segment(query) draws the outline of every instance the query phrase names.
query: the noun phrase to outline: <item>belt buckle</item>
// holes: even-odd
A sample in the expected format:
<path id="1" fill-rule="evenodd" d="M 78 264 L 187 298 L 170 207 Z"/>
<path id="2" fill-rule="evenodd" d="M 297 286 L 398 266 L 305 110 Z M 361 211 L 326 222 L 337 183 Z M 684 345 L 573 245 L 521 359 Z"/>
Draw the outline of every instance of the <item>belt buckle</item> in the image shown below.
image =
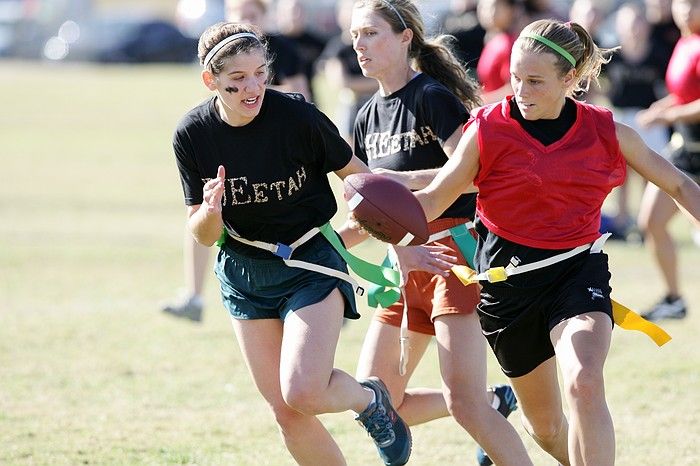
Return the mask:
<path id="1" fill-rule="evenodd" d="M 291 257 L 293 250 L 290 246 L 281 243 L 277 243 L 276 245 L 276 249 L 274 252 L 274 254 L 280 257 L 285 260 L 287 260 Z"/>

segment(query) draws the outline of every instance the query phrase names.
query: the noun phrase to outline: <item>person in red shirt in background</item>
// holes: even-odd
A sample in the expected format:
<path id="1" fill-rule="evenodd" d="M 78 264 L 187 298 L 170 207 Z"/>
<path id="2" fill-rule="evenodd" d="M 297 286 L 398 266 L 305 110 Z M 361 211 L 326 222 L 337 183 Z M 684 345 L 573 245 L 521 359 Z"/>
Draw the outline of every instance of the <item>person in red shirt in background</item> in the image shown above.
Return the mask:
<path id="1" fill-rule="evenodd" d="M 610 110 L 571 99 L 572 95 L 585 90 L 598 76 L 611 51 L 598 48 L 587 31 L 578 24 L 542 19 L 526 26 L 512 48 L 510 72 L 514 95 L 479 109 L 468 123 L 455 151 L 429 186 L 415 193 L 430 222 L 452 203 L 472 181 L 479 190 L 477 198 L 477 223 L 476 278 L 482 285 L 481 300 L 477 307 L 483 332 L 515 392 L 523 412 L 523 425 L 536 442 L 562 464 L 608 466 L 615 463 L 615 436 L 612 418 L 606 403 L 603 369 L 610 345 L 613 325 L 607 254 L 602 253 L 603 236 L 598 232 L 602 205 L 610 190 L 624 181 L 627 164 L 673 197 L 700 226 L 700 186 L 647 146 L 634 130 L 613 120 Z M 556 365 L 560 366 L 564 394 L 569 410 L 569 420 L 564 414 Z"/>
<path id="2" fill-rule="evenodd" d="M 522 8 L 517 0 L 479 0 L 477 7 L 477 13 L 479 21 L 486 30 L 485 43 L 476 69 L 478 79 L 482 86 L 482 99 L 484 103 L 490 103 L 498 101 L 512 93 L 509 80 L 510 74 L 510 59 L 511 49 L 519 31 L 517 17 L 522 14 Z"/>
<path id="3" fill-rule="evenodd" d="M 666 73 L 666 84 L 670 94 L 638 114 L 638 121 L 642 126 L 663 125 L 673 125 L 676 131 L 671 142 L 674 147 L 670 159 L 674 166 L 685 172 L 696 181 L 700 183 L 700 0 L 674 0 L 672 4 L 673 17 L 682 34 L 674 49 Z M 645 234 L 646 243 L 652 252 L 661 271 L 667 290 L 666 295 L 643 316 L 649 320 L 682 319 L 687 315 L 686 303 L 681 296 L 678 277 L 678 263 L 674 242 L 668 230 L 668 224 L 678 211 L 673 199 L 653 184 L 648 184 L 641 203 L 638 222 Z"/>

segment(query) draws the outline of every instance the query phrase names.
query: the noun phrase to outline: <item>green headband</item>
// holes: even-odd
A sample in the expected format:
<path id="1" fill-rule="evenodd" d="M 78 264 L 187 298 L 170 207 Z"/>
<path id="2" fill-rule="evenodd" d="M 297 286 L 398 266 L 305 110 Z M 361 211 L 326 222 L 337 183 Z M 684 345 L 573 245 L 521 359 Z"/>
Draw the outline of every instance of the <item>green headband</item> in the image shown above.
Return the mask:
<path id="1" fill-rule="evenodd" d="M 549 47 L 558 53 L 566 59 L 574 67 L 576 67 L 576 61 L 574 57 L 568 52 L 560 46 L 552 41 L 540 35 L 530 33 L 521 35 L 520 37 L 529 38 L 533 39 Z"/>

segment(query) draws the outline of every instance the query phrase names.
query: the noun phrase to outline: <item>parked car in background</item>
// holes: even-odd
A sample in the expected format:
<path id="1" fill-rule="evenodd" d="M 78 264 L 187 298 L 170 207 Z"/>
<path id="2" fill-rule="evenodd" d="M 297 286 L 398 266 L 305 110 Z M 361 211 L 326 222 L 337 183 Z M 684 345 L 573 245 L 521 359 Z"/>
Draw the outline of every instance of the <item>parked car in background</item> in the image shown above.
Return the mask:
<path id="1" fill-rule="evenodd" d="M 145 16 L 129 15 L 117 16 L 113 14 L 87 18 L 71 27 L 76 31 L 69 33 L 63 33 L 62 29 L 66 24 L 62 25 L 57 34 L 48 41 L 44 51 L 46 58 L 67 61 L 87 61 L 103 63 L 185 63 L 195 62 L 197 51 L 197 40 L 186 36 L 172 23 L 162 19 Z"/>

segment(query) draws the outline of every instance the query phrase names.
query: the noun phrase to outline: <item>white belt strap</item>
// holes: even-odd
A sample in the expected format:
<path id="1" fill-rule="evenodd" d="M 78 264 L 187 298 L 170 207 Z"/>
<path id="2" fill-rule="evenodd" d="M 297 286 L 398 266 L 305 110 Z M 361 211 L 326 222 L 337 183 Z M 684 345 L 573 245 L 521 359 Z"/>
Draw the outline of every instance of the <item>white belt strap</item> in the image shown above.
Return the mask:
<path id="1" fill-rule="evenodd" d="M 406 373 L 409 360 L 409 351 L 408 316 L 408 307 L 407 298 L 405 290 L 405 284 L 403 281 L 403 277 L 401 277 L 400 290 L 403 301 L 402 319 L 401 319 L 399 340 L 400 348 L 399 375 L 404 376 Z M 387 249 L 387 256 L 393 268 L 398 270 L 398 258 L 393 248 L 390 245 Z"/>
<path id="2" fill-rule="evenodd" d="M 494 279 L 495 274 L 491 272 L 500 268 L 491 269 L 485 272 L 478 274 L 476 278 L 481 281 L 487 281 L 491 282 L 502 281 L 511 276 L 537 270 L 561 262 L 590 249 L 591 254 L 601 252 L 604 244 L 611 235 L 611 233 L 607 233 L 602 235 L 595 241 L 591 243 L 577 247 L 569 251 L 538 261 L 529 264 L 519 265 L 520 259 L 515 256 L 511 259 L 509 265 L 504 268 L 501 272 L 500 277 Z M 505 272 L 505 277 L 502 277 L 503 271 Z"/>
<path id="3" fill-rule="evenodd" d="M 345 281 L 351 284 L 358 295 L 364 294 L 364 290 L 353 277 L 346 273 L 335 269 L 304 261 L 290 259 L 295 249 L 308 241 L 320 232 L 319 228 L 314 227 L 291 244 L 287 245 L 280 243 L 274 244 L 256 240 L 249 240 L 233 234 L 227 229 L 229 236 L 239 242 L 268 251 L 281 258 L 287 266 L 304 269 L 334 277 Z"/>
<path id="4" fill-rule="evenodd" d="M 405 290 L 402 286 L 401 291 L 404 305 L 403 308 L 402 322 L 401 320 L 399 343 L 400 343 L 400 350 L 399 373 L 402 377 L 406 374 L 409 358 L 409 352 L 410 348 L 409 344 L 408 323 L 408 305 Z"/>

